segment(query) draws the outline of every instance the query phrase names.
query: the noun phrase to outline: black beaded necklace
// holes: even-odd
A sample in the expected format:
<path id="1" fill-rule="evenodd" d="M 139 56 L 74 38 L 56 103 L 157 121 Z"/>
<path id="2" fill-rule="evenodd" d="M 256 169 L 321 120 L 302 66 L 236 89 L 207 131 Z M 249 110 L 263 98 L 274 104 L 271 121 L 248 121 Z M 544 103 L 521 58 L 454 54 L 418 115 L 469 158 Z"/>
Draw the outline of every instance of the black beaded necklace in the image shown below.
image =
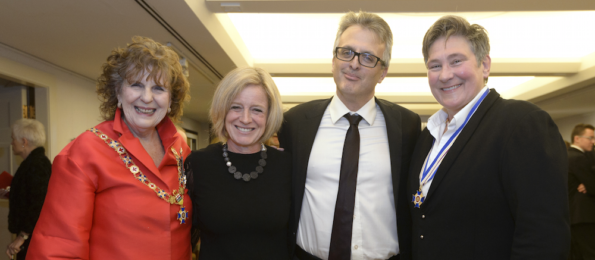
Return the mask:
<path id="1" fill-rule="evenodd" d="M 261 153 L 260 151 L 261 158 L 258 162 L 259 166 L 256 167 L 255 171 L 252 171 L 250 174 L 246 173 L 243 174 L 237 170 L 235 166 L 233 166 L 228 156 L 228 147 L 226 142 L 223 146 L 223 157 L 225 161 L 228 168 L 229 173 L 233 174 L 234 178 L 240 180 L 238 179 L 242 179 L 247 182 L 248 182 L 252 179 L 258 178 L 259 174 L 262 174 L 266 165 L 267 154 L 266 151 L 267 150 L 263 143 L 261 146 Z"/>

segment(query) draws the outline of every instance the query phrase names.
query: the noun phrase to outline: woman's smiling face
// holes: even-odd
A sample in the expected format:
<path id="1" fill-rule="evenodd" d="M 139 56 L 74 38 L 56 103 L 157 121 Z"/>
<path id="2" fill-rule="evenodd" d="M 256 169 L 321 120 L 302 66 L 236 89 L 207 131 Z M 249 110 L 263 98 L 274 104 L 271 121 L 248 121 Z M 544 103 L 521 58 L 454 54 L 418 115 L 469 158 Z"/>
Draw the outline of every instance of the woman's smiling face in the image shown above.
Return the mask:
<path id="1" fill-rule="evenodd" d="M 167 114 L 168 109 L 170 105 L 170 92 L 166 87 L 157 83 L 152 79 L 148 78 L 150 72 L 146 71 L 138 80 L 130 82 L 124 79 L 118 98 L 122 105 L 123 114 L 130 129 L 133 133 L 138 134 L 155 127 L 164 119 Z"/>
<path id="2" fill-rule="evenodd" d="M 238 153 L 254 153 L 259 151 L 261 147 L 259 140 L 265 132 L 268 114 L 268 99 L 265 91 L 263 87 L 259 85 L 249 85 L 244 88 L 235 98 L 232 102 L 225 119 L 225 128 L 228 135 L 228 146 L 230 151 Z"/>

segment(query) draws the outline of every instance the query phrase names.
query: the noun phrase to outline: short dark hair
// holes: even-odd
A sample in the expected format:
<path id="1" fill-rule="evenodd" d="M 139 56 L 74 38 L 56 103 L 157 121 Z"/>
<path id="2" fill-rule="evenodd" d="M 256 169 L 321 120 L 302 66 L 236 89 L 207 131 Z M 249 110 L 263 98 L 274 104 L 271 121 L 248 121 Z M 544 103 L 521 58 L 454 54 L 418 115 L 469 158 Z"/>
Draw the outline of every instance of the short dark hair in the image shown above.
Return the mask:
<path id="1" fill-rule="evenodd" d="M 574 143 L 574 137 L 577 136 L 581 136 L 583 133 L 584 135 L 585 130 L 588 129 L 595 131 L 595 127 L 589 124 L 584 124 L 580 123 L 582 124 L 577 124 L 574 128 L 571 135 L 571 143 Z"/>
<path id="2" fill-rule="evenodd" d="M 440 18 L 427 30 L 423 40 L 422 51 L 425 63 L 428 61 L 430 48 L 435 41 L 444 36 L 448 40 L 450 36 L 461 36 L 469 42 L 471 50 L 476 57 L 478 65 L 480 64 L 485 57 L 489 55 L 490 49 L 489 38 L 486 29 L 480 25 L 476 24 L 471 24 L 463 17 L 452 15 L 448 15 Z"/>

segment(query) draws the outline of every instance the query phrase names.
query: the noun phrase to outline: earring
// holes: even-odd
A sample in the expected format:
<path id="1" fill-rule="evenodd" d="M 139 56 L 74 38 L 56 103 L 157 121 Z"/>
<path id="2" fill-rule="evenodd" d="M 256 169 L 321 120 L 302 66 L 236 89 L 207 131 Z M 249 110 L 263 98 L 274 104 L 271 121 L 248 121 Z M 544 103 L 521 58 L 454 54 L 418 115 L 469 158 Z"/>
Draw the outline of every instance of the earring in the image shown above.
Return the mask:
<path id="1" fill-rule="evenodd" d="M 118 108 L 122 108 L 122 103 L 120 102 L 118 102 L 117 105 Z"/>
<path id="2" fill-rule="evenodd" d="M 169 112 L 167 113 L 171 113 L 171 107 L 169 107 L 167 111 Z"/>

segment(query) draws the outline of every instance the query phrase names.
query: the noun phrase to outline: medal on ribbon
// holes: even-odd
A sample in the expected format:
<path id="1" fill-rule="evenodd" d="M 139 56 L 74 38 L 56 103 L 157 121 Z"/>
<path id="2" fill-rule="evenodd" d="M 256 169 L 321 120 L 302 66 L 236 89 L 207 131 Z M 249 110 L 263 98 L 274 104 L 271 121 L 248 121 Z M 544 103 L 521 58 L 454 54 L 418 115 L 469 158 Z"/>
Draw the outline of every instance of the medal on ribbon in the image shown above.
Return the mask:
<path id="1" fill-rule="evenodd" d="M 178 211 L 178 215 L 177 219 L 180 221 L 180 224 L 185 224 L 187 218 L 188 212 L 186 211 L 184 206 L 181 206 L 179 213 Z"/>
<path id="2" fill-rule="evenodd" d="M 420 208 L 426 199 L 423 193 L 423 186 L 433 179 L 436 173 L 438 168 L 451 146 L 453 145 L 454 141 L 458 136 L 473 114 L 477 109 L 479 105 L 485 98 L 489 92 L 488 88 L 474 105 L 471 109 L 462 125 L 458 128 L 448 140 L 439 152 L 434 158 L 434 159 L 428 167 L 429 158 L 434 147 L 435 139 L 434 139 L 432 144 L 432 148 L 429 152 L 424 162 L 424 166 L 420 175 L 420 184 L 419 188 L 412 196 L 412 203 L 414 204 L 414 208 Z"/>
<path id="3" fill-rule="evenodd" d="M 421 204 L 424 202 L 425 198 L 423 195 L 422 190 L 420 189 L 415 193 L 413 194 L 413 198 L 412 202 L 414 203 L 414 207 L 416 208 L 420 208 Z"/>

